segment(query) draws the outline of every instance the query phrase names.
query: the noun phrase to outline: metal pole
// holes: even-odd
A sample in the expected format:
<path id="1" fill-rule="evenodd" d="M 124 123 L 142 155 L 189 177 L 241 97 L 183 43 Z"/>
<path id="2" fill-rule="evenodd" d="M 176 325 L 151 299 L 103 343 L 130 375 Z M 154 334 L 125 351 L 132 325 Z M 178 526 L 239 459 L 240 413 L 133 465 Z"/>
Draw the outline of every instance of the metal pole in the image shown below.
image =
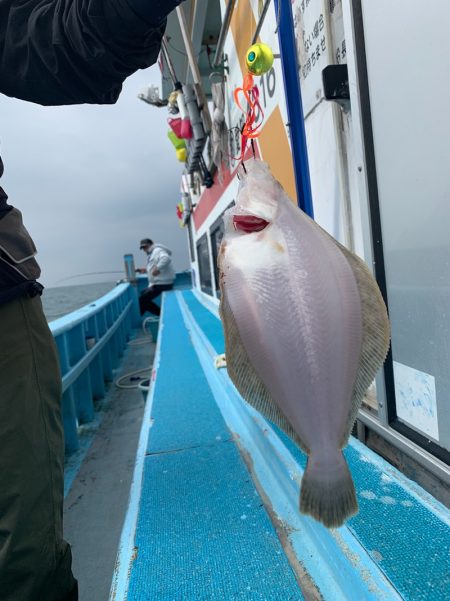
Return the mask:
<path id="1" fill-rule="evenodd" d="M 162 40 L 161 47 L 162 53 L 165 60 L 166 61 L 169 73 L 174 84 L 178 82 L 175 70 L 168 49 L 166 37 L 164 36 Z"/>
<path id="2" fill-rule="evenodd" d="M 211 119 L 207 99 L 202 86 L 201 77 L 200 73 L 194 52 L 191 39 L 189 34 L 183 7 L 179 5 L 176 10 L 181 31 L 188 59 L 190 70 L 191 70 L 199 99 L 202 105 L 202 111 L 205 118 L 207 129 L 211 131 Z"/>
<path id="3" fill-rule="evenodd" d="M 194 83 L 201 84 L 201 78 L 198 66 L 192 45 L 191 39 L 189 34 L 186 20 L 184 10 L 182 6 L 178 6 L 176 9 L 177 14 L 180 28 L 182 35 L 187 55 L 190 68 L 194 79 Z"/>
<path id="4" fill-rule="evenodd" d="M 215 68 L 221 64 L 222 58 L 223 49 L 228 31 L 230 26 L 232 17 L 236 3 L 236 0 L 229 0 L 227 5 L 226 10 L 224 17 L 222 26 L 220 32 L 215 55 L 213 62 L 213 67 Z"/>
<path id="5" fill-rule="evenodd" d="M 299 71 L 292 10 L 290 0 L 274 0 L 276 12 L 279 17 L 279 24 L 278 33 L 286 100 L 289 122 L 291 143 L 293 155 L 298 205 L 303 211 L 313 218 L 313 208 L 308 159 L 301 92 L 299 78 Z"/>
<path id="6" fill-rule="evenodd" d="M 266 0 L 263 7 L 257 26 L 255 33 L 252 40 L 252 44 L 256 43 L 263 25 L 266 16 L 271 2 L 273 0 Z"/>
<path id="7" fill-rule="evenodd" d="M 136 272 L 135 267 L 134 258 L 133 254 L 125 254 L 124 256 L 125 274 L 127 281 L 131 283 L 135 283 L 136 281 Z"/>

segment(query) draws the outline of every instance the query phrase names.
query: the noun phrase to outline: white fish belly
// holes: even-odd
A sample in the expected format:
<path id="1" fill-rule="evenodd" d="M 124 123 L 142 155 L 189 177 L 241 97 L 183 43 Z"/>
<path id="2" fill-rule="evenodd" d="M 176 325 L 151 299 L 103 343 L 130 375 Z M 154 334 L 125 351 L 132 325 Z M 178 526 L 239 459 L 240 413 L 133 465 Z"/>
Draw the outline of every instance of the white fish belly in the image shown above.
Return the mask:
<path id="1" fill-rule="evenodd" d="M 351 409 L 351 399 L 361 350 L 362 332 L 361 303 L 356 283 L 348 262 L 334 244 L 308 223 L 307 218 L 287 200 L 281 198 L 275 220 L 261 232 L 229 236 L 224 246 L 222 262 L 223 289 L 237 325 L 244 346 L 254 368 L 280 409 L 311 453 L 320 460 L 336 453 L 345 430 Z"/>

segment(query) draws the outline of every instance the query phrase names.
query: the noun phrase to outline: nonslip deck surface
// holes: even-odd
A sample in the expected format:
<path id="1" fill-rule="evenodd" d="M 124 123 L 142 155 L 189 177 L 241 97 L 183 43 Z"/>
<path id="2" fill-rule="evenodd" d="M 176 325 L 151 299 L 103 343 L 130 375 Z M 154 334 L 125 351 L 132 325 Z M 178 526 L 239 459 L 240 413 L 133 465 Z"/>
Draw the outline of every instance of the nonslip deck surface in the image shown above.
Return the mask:
<path id="1" fill-rule="evenodd" d="M 271 522 L 215 401 L 186 330 L 175 294 L 166 294 L 160 346 L 161 362 L 155 383 L 152 413 L 154 424 L 150 430 L 145 460 L 139 512 L 135 536 L 135 552 L 129 579 L 128 596 L 129 601 L 299 601 L 303 599 L 295 577 Z"/>
<path id="2" fill-rule="evenodd" d="M 449 512 L 416 485 L 409 481 L 393 467 L 354 439 L 344 452 L 355 482 L 360 510 L 358 514 L 347 522 L 348 528 L 370 555 L 373 561 L 384 573 L 401 596 L 408 601 L 442 601 L 450 599 L 450 541 Z M 217 353 L 224 353 L 224 341 L 220 320 L 204 307 L 190 291 L 185 291 L 182 296 L 190 312 Z M 303 468 L 306 464 L 306 457 L 287 436 L 273 426 L 285 445 Z"/>

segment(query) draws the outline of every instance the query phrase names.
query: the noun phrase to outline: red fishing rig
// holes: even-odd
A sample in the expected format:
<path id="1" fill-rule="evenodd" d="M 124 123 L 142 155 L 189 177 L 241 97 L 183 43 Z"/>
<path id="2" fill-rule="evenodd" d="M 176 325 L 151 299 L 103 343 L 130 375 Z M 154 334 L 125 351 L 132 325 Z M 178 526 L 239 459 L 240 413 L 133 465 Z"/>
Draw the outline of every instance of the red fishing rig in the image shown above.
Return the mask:
<path id="1" fill-rule="evenodd" d="M 241 130 L 241 152 L 240 157 L 235 157 L 236 160 L 243 162 L 244 155 L 249 141 L 253 142 L 253 140 L 259 136 L 264 116 L 262 108 L 259 101 L 259 90 L 254 81 L 253 73 L 247 73 L 244 78 L 243 86 L 234 90 L 234 99 L 236 104 L 246 115 L 246 119 Z M 247 103 L 247 109 L 242 107 L 239 96 L 242 93 Z M 259 116 L 260 118 L 259 124 L 256 122 Z"/>
<path id="2" fill-rule="evenodd" d="M 254 81 L 254 76 L 258 76 L 262 75 L 270 70 L 274 61 L 274 56 L 270 47 L 262 43 L 256 43 L 251 46 L 247 52 L 246 57 L 247 74 L 244 76 L 243 85 L 234 91 L 234 100 L 239 109 L 247 116 L 241 130 L 241 156 L 234 159 L 241 162 L 245 170 L 243 161 L 249 140 L 255 156 L 254 140 L 260 135 L 263 123 L 264 113 L 259 100 L 259 90 Z M 247 104 L 246 109 L 242 106 L 240 98 L 241 93 Z"/>

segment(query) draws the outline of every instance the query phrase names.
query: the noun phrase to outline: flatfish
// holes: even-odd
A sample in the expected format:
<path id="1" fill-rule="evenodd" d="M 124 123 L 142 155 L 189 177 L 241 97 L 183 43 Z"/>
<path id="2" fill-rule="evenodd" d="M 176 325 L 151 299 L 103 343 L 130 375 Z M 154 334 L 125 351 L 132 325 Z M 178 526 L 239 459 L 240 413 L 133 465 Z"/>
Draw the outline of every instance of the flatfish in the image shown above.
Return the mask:
<path id="1" fill-rule="evenodd" d="M 300 511 L 313 517 L 328 527 L 338 527 L 358 509 L 353 481 L 343 454 L 364 395 L 386 357 L 389 348 L 390 330 L 386 308 L 375 280 L 364 262 L 340 244 L 293 204 L 271 173 L 266 163 L 251 159 L 240 171 L 240 186 L 236 204 L 225 213 L 225 233 L 219 253 L 221 299 L 220 312 L 225 334 L 228 374 L 244 399 L 290 436 L 309 457 L 301 485 Z"/>

